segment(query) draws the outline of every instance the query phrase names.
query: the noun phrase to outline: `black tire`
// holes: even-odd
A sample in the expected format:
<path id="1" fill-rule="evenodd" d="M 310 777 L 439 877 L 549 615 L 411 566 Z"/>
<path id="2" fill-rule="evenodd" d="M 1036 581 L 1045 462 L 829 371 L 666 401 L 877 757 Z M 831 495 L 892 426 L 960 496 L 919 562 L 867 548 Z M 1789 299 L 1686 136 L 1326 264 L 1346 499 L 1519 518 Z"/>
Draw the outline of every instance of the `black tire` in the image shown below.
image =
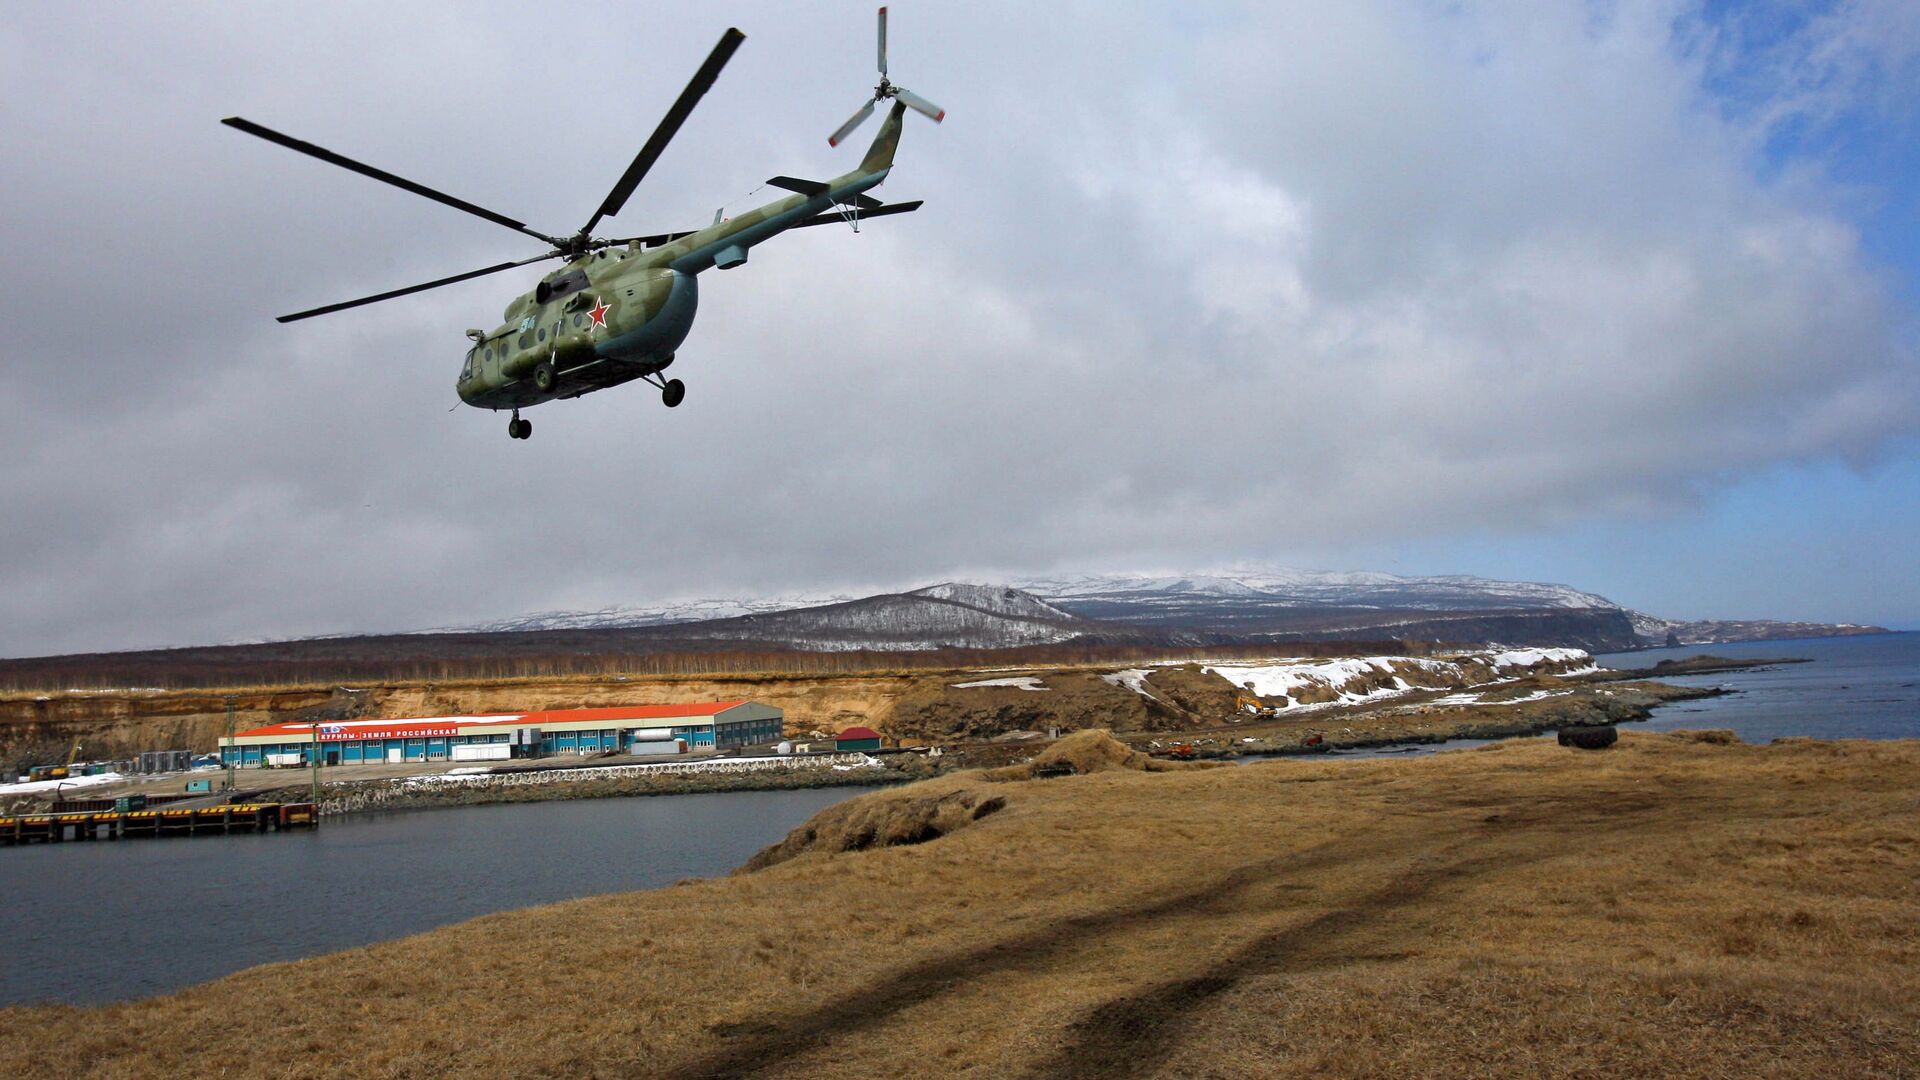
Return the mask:
<path id="1" fill-rule="evenodd" d="M 521 438 L 519 427 L 520 421 L 518 417 L 514 417 L 509 419 L 508 432 L 510 438 L 517 440 Z"/>
<path id="2" fill-rule="evenodd" d="M 531 421 L 523 418 L 520 422 L 521 433 L 520 438 L 524 440 L 530 438 L 532 428 Z"/>
<path id="3" fill-rule="evenodd" d="M 544 393 L 548 393 L 553 390 L 556 382 L 556 375 L 551 363 L 543 362 L 536 366 L 533 372 L 533 380 L 537 388 Z"/>
<path id="4" fill-rule="evenodd" d="M 677 407 L 685 397 L 685 387 L 683 382 L 677 378 L 668 381 L 663 388 L 663 403 L 670 408 Z"/>
<path id="5" fill-rule="evenodd" d="M 1599 750 L 1608 748 L 1618 742 L 1618 733 L 1613 725 L 1602 726 L 1563 728 L 1558 731 L 1558 743 L 1562 746 L 1568 746 L 1588 750 Z"/>

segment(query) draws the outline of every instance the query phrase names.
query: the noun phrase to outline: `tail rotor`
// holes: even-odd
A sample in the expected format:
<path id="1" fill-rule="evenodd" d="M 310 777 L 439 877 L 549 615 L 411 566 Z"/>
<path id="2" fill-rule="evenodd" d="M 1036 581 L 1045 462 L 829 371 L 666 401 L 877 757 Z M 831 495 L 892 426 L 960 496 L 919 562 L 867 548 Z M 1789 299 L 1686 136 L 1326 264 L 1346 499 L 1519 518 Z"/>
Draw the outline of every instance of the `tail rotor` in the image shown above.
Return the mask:
<path id="1" fill-rule="evenodd" d="M 894 99 L 937 123 L 944 120 L 945 110 L 931 102 L 891 82 L 888 76 L 887 53 L 887 8 L 883 6 L 878 9 L 877 64 L 881 78 L 872 98 L 845 123 L 829 137 L 830 146 L 837 146 L 872 115 L 877 104 L 884 100 Z"/>

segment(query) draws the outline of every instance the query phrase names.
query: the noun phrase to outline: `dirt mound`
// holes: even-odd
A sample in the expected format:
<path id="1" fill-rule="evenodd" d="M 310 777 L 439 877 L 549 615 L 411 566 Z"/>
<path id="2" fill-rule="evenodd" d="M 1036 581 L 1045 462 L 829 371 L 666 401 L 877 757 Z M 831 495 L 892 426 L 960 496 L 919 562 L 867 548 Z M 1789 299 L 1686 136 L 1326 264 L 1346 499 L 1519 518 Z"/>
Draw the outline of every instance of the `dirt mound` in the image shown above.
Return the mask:
<path id="1" fill-rule="evenodd" d="M 822 811 L 778 843 L 761 850 L 734 873 L 750 873 L 808 853 L 833 853 L 921 843 L 938 838 L 1006 807 L 1006 796 L 984 794 L 964 788 L 942 792 L 886 793 L 850 800 Z"/>
<path id="2" fill-rule="evenodd" d="M 1012 731 L 1075 731 L 1095 728 L 1119 730 L 1168 730 L 1188 727 L 1192 723 L 1184 711 L 1089 672 L 1034 672 L 1027 687 L 1003 685 L 966 685 L 968 680 L 949 677 L 925 681 L 899 700 L 886 727 L 889 734 L 930 741 L 962 741 L 990 739 Z"/>
<path id="3" fill-rule="evenodd" d="M 1145 686 L 1149 692 L 1198 719 L 1214 722 L 1236 713 L 1236 700 L 1240 692 L 1229 680 L 1219 674 L 1203 670 L 1199 663 L 1153 669 L 1145 678 Z"/>
<path id="4" fill-rule="evenodd" d="M 1742 742 L 1731 729 L 1683 729 L 1669 732 L 1671 736 L 1697 743 L 1716 745 L 1737 745 Z"/>
<path id="5" fill-rule="evenodd" d="M 1075 733 L 1058 741 L 1026 763 L 983 772 L 983 778 L 993 781 L 1014 781 L 1061 775 L 1076 775 L 1119 770 L 1163 772 L 1220 767 L 1220 762 L 1172 762 L 1153 758 L 1118 741 L 1106 730 L 1088 730 Z"/>

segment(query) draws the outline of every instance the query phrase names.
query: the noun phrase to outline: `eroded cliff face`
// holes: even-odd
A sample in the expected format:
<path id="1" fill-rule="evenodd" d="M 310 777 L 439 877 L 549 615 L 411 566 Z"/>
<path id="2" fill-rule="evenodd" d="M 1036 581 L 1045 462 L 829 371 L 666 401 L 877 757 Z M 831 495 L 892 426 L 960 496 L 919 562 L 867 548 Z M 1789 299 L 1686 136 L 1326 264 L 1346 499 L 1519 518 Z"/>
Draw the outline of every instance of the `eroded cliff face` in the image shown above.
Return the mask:
<path id="1" fill-rule="evenodd" d="M 551 709 L 750 699 L 784 709 L 790 734 L 832 733 L 855 724 L 886 727 L 894 705 L 924 674 L 839 677 L 657 677 L 482 681 L 366 686 L 346 695 L 334 687 L 235 693 L 235 730 L 292 720 L 382 718 L 522 712 Z M 76 741 L 86 760 L 127 758 L 144 751 L 170 749 L 212 752 L 227 729 L 226 696 L 195 691 L 129 691 L 18 696 L 0 699 L 0 770 L 18 770 L 33 764 L 64 760 Z"/>
<path id="2" fill-rule="evenodd" d="M 30 765 L 64 761 L 75 743 L 81 744 L 81 760 L 125 759 L 146 751 L 184 749 L 210 753 L 227 729 L 226 696 L 197 692 L 119 691 L 20 696 L 0 699 L 0 771 L 21 770 Z M 243 730 L 287 718 L 288 713 L 326 703 L 331 696 L 329 690 L 239 692 L 233 695 L 235 730 Z"/>

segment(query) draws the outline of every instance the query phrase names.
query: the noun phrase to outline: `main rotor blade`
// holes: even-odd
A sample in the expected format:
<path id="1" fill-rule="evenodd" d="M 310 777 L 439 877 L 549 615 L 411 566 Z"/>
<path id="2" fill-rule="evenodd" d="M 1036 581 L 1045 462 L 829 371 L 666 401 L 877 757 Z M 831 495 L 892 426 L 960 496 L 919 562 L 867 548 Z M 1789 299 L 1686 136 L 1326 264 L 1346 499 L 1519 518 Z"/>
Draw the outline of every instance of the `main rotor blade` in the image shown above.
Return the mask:
<path id="1" fill-rule="evenodd" d="M 724 34 L 599 208 L 580 232 L 588 235 L 603 217 L 616 215 L 679 129 L 698 102 L 711 87 L 734 52 L 746 37 L 737 28 L 729 28 Z"/>
<path id="2" fill-rule="evenodd" d="M 937 123 L 944 119 L 944 109 L 904 89 L 899 89 L 896 94 L 899 101 L 928 117 Z"/>
<path id="3" fill-rule="evenodd" d="M 878 11 L 878 70 L 883 77 L 887 75 L 887 7 L 881 6 Z"/>
<path id="4" fill-rule="evenodd" d="M 875 106 L 875 100 L 869 100 L 863 107 L 829 137 L 830 146 L 836 146 L 863 123 L 873 113 Z"/>
<path id="5" fill-rule="evenodd" d="M 551 252 L 530 258 L 498 264 L 490 267 L 456 275 L 421 284 L 279 317 L 276 321 L 285 323 L 374 303 L 463 281 L 558 257 L 563 253 Z"/>
<path id="6" fill-rule="evenodd" d="M 558 246 L 560 241 L 530 229 L 522 222 L 335 153 L 311 143 L 296 139 L 236 116 L 223 119 L 222 124 L 282 146 L 466 212 L 551 244 Z"/>

